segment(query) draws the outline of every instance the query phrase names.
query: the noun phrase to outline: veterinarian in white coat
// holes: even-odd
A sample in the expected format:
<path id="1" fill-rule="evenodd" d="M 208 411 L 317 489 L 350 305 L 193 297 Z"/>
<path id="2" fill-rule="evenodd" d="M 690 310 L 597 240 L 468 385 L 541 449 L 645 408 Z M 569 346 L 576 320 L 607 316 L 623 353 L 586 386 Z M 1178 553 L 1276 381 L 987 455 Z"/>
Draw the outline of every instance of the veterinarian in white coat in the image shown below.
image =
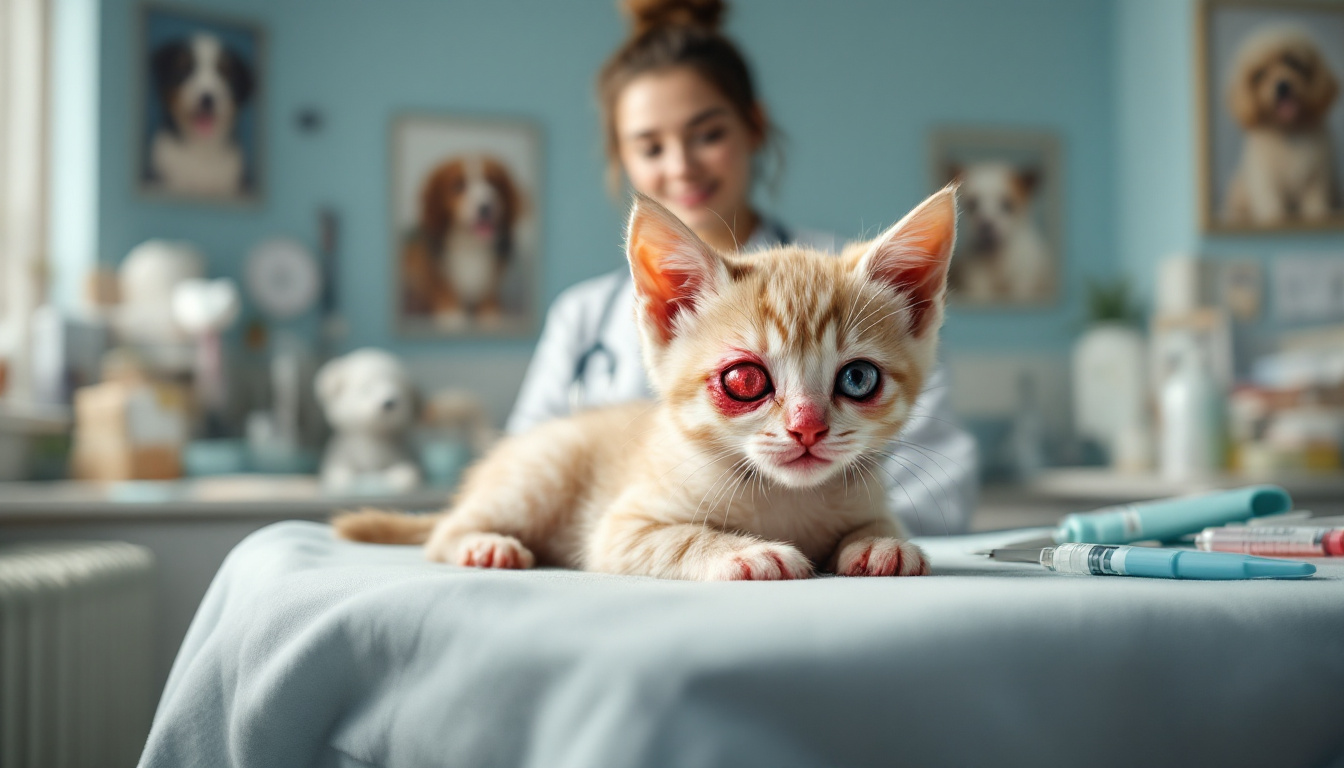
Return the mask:
<path id="1" fill-rule="evenodd" d="M 625 178 L 630 187 L 664 205 L 709 245 L 726 252 L 793 243 L 829 251 L 840 245 L 832 237 L 788 229 L 757 214 L 750 201 L 758 163 L 773 134 L 773 127 L 758 99 L 747 64 L 735 45 L 718 31 L 725 5 L 711 0 L 625 0 L 626 9 L 634 22 L 630 37 L 605 64 L 598 77 L 599 101 L 602 107 L 610 182 Z M 644 372 L 633 308 L 633 289 L 627 267 L 571 287 L 557 298 L 548 313 L 542 335 L 507 428 L 513 434 L 543 421 L 581 409 L 653 396 Z M 977 494 L 977 456 L 973 438 L 956 426 L 948 407 L 945 372 L 935 369 L 887 463 L 890 505 L 913 534 L 960 532 L 965 529 Z"/>

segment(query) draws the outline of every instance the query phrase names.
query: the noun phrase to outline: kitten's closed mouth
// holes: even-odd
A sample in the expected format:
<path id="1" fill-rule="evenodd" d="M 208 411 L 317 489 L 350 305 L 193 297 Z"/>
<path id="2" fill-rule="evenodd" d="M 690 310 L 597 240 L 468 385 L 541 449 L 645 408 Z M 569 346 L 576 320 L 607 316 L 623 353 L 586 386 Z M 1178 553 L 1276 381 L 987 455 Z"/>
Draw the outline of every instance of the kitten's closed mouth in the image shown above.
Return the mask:
<path id="1" fill-rule="evenodd" d="M 801 455 L 793 459 L 782 462 L 782 465 L 794 469 L 800 469 L 805 470 L 823 466 L 830 464 L 833 460 L 818 456 L 808 451 L 804 451 Z"/>

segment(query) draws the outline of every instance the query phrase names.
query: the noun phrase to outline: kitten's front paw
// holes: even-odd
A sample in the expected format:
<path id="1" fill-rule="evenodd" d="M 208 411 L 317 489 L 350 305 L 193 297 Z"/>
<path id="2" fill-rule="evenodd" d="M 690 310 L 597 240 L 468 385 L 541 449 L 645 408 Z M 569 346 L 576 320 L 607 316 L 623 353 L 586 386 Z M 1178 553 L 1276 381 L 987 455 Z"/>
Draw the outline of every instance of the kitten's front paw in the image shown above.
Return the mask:
<path id="1" fill-rule="evenodd" d="M 929 568 L 925 555 L 918 547 L 905 540 L 886 537 L 869 537 L 850 543 L 840 552 L 835 573 L 844 576 L 897 576 L 928 575 Z"/>
<path id="2" fill-rule="evenodd" d="M 528 569 L 535 565 L 535 556 L 517 538 L 494 533 L 478 532 L 463 535 L 449 551 L 442 547 L 435 548 L 432 541 L 427 552 L 430 559 L 442 562 L 450 562 L 461 566 L 504 569 Z"/>
<path id="3" fill-rule="evenodd" d="M 812 564 L 798 549 L 790 545 L 768 542 L 747 544 L 742 548 L 719 555 L 708 564 L 703 576 L 703 580 L 781 580 L 809 578 L 812 574 Z"/>

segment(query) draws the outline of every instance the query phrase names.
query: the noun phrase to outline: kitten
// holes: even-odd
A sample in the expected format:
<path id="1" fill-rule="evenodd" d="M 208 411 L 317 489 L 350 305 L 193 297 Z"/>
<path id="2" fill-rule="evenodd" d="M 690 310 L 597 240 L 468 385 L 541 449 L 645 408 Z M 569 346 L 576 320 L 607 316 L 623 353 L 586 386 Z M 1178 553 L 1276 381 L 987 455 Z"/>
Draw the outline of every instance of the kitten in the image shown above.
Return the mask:
<path id="1" fill-rule="evenodd" d="M 805 578 L 818 567 L 843 575 L 920 575 L 928 571 L 922 550 L 901 539 L 899 525 L 887 511 L 879 462 L 908 417 L 934 360 L 955 228 L 954 189 L 939 191 L 873 242 L 848 245 L 840 256 L 785 246 L 751 254 L 719 254 L 663 207 L 644 197 L 635 200 L 626 238 L 645 364 L 659 401 L 614 406 L 556 420 L 502 442 L 469 471 L 450 512 L 430 517 L 363 511 L 335 518 L 336 531 L 345 538 L 390 543 L 424 543 L 429 560 L 489 568 L 528 568 L 538 564 L 677 579 L 713 580 Z"/>

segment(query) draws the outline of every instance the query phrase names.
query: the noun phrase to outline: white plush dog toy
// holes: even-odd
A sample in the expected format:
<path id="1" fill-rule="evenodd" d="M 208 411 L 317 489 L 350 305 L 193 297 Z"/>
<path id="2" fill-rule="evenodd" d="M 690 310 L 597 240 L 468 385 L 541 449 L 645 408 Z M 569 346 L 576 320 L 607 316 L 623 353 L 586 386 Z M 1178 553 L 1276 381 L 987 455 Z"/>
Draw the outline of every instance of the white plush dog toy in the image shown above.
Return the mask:
<path id="1" fill-rule="evenodd" d="M 321 470 L 323 485 L 330 490 L 343 491 L 359 486 L 375 486 L 381 490 L 402 491 L 419 486 L 422 479 L 421 471 L 406 435 L 418 415 L 418 396 L 404 367 L 396 357 L 382 350 L 365 348 L 332 360 L 318 371 L 315 385 L 317 396 L 334 433 L 326 449 Z"/>

